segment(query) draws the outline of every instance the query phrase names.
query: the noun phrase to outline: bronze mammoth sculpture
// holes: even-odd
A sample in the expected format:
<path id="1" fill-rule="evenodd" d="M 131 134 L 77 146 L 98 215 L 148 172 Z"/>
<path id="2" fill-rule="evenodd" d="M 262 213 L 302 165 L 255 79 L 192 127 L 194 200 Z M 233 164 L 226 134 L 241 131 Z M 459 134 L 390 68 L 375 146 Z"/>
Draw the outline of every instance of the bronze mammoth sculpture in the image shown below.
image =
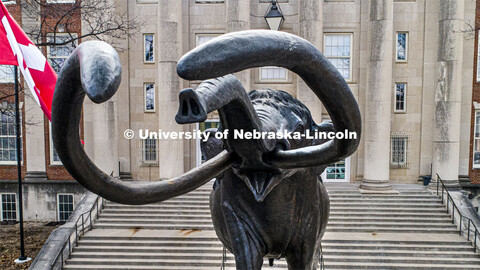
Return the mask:
<path id="1" fill-rule="evenodd" d="M 199 46 L 181 58 L 177 67 L 178 75 L 187 80 L 206 80 L 196 90 L 186 89 L 180 93 L 180 107 L 176 117 L 178 123 L 204 122 L 209 112 L 219 110 L 221 129 L 268 132 L 341 131 L 348 130 L 357 134 L 355 139 L 321 141 L 316 139 L 284 139 L 267 138 L 244 140 L 229 136 L 222 141 L 209 140 L 203 147 L 209 160 L 198 167 L 173 179 L 142 185 L 118 180 L 103 173 L 88 158 L 81 145 L 78 129 L 83 100 L 86 93 L 93 102 L 102 103 L 114 94 L 120 82 L 121 68 L 119 58 L 113 48 L 101 42 L 86 42 L 79 46 L 67 60 L 59 76 L 53 101 L 53 141 L 64 166 L 76 180 L 88 189 L 109 200 L 127 204 L 143 204 L 161 201 L 186 193 L 217 177 L 210 199 L 210 204 L 215 231 L 222 242 L 235 256 L 237 269 L 261 269 L 263 257 L 274 258 L 285 257 L 290 269 L 316 269 L 320 242 L 328 222 L 329 204 L 328 195 L 318 176 L 328 164 L 338 161 L 352 154 L 358 147 L 361 130 L 361 120 L 358 106 L 347 84 L 332 64 L 308 41 L 288 33 L 262 30 L 253 30 L 226 34 Z M 256 90 L 247 94 L 239 81 L 231 73 L 260 66 L 280 66 L 295 72 L 303 79 L 325 106 L 333 120 L 316 126 L 306 106 L 285 92 L 270 90 Z"/>

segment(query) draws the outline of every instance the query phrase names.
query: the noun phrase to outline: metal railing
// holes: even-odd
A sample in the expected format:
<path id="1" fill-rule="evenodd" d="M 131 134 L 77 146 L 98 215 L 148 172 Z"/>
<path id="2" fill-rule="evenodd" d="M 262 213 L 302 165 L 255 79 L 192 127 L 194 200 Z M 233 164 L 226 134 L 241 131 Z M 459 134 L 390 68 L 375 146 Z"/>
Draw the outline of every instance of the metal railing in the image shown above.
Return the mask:
<path id="1" fill-rule="evenodd" d="M 93 225 L 93 220 L 98 217 L 100 212 L 104 208 L 105 201 L 102 197 L 98 196 L 90 210 L 81 214 L 78 218 L 74 225 L 74 229 L 64 243 L 61 250 L 51 265 L 51 269 L 59 269 L 56 266 L 60 259 L 61 270 L 64 266 L 65 260 L 69 258 L 74 246 L 78 247 L 79 236 L 81 236 L 91 229 Z"/>
<path id="2" fill-rule="evenodd" d="M 452 219 L 452 223 L 455 224 L 455 220 L 456 214 L 459 219 L 459 236 L 466 236 L 469 242 L 473 242 L 474 252 L 480 251 L 479 247 L 477 244 L 477 240 L 480 240 L 480 233 L 477 227 L 473 221 L 469 218 L 463 215 L 462 215 L 454 201 L 453 198 L 438 174 L 436 174 L 437 178 L 437 196 L 441 197 L 440 196 L 440 186 L 441 188 L 441 195 L 442 203 L 443 205 L 446 198 L 447 213 L 451 215 Z M 464 233 L 464 226 L 466 231 Z"/>

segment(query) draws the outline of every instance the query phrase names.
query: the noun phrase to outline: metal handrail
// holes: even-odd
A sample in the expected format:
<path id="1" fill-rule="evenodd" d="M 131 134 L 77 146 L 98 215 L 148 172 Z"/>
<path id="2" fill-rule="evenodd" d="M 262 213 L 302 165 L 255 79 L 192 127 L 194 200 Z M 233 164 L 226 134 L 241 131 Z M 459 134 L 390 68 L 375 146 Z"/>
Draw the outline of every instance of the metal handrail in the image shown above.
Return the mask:
<path id="1" fill-rule="evenodd" d="M 102 211 L 105 201 L 102 197 L 98 196 L 95 201 L 90 210 L 83 213 L 79 216 L 75 224 L 74 229 L 64 243 L 60 252 L 55 259 L 51 265 L 50 269 L 56 269 L 55 267 L 60 258 L 61 260 L 61 269 L 63 269 L 65 260 L 64 255 L 66 249 L 68 246 L 67 257 L 69 258 L 74 246 L 78 246 L 79 237 L 81 236 L 91 229 L 93 225 L 92 222 L 92 213 L 95 209 L 97 218 L 101 209 Z M 75 237 L 72 243 L 72 238 L 73 234 Z M 90 222 L 86 225 L 87 220 Z"/>
<path id="2" fill-rule="evenodd" d="M 451 214 L 452 218 L 452 223 L 455 224 L 455 211 L 457 212 L 460 219 L 459 224 L 459 232 L 460 236 L 463 236 L 462 222 L 464 224 L 463 220 L 465 219 L 467 223 L 466 228 L 467 226 L 467 231 L 466 235 L 469 242 L 471 242 L 470 234 L 473 229 L 473 236 L 472 234 L 473 240 L 474 252 L 476 253 L 479 248 L 477 244 L 477 239 L 480 239 L 480 232 L 474 222 L 469 218 L 465 216 L 460 212 L 448 190 L 442 180 L 438 174 L 436 174 L 437 178 L 437 196 L 439 196 L 440 183 L 442 188 L 441 193 L 442 204 L 444 204 L 444 198 L 446 193 L 446 199 L 447 213 L 450 214 L 450 203 L 452 206 Z"/>

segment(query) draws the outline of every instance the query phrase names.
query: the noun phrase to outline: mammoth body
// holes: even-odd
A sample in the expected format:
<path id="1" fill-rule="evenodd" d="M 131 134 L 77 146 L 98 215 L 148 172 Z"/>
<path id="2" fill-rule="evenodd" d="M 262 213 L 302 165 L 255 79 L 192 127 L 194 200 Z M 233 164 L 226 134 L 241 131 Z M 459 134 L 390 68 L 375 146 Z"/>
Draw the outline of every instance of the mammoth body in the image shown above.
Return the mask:
<path id="1" fill-rule="evenodd" d="M 260 269 L 263 263 L 263 257 L 275 258 L 286 257 L 290 269 L 313 269 L 318 261 L 320 241 L 325 231 L 328 219 L 329 209 L 328 195 L 318 175 L 324 170 L 325 166 L 279 170 L 253 171 L 243 172 L 235 166 L 216 178 L 210 198 L 210 207 L 215 230 L 220 240 L 235 256 L 236 264 L 243 269 Z M 273 122 L 277 132 L 292 132 L 308 129 L 312 132 L 319 131 L 306 107 L 287 93 L 273 90 L 254 90 L 249 96 L 256 112 L 260 116 L 264 111 L 264 117 L 261 117 L 262 126 L 266 126 L 269 122 Z M 211 135 L 207 142 L 201 144 L 202 154 L 208 159 L 220 153 L 223 147 L 222 141 Z M 290 149 L 306 145 L 314 145 L 322 142 L 304 140 L 283 141 L 281 147 Z M 328 131 L 333 127 L 326 121 L 322 131 Z M 208 133 L 215 133 L 217 129 L 209 129 Z"/>
<path id="2" fill-rule="evenodd" d="M 180 105 L 175 120 L 180 124 L 192 123 L 205 121 L 208 113 L 218 110 L 222 129 L 262 132 L 349 131 L 358 134 L 354 139 L 320 141 L 315 139 L 265 138 L 245 140 L 229 136 L 221 141 L 212 139 L 202 146 L 209 161 L 173 179 L 139 185 L 134 182 L 123 182 L 104 173 L 88 158 L 81 144 L 79 129 L 82 108 L 85 95 L 97 104 L 106 101 L 117 92 L 121 76 L 121 65 L 118 55 L 112 47 L 105 43 L 96 41 L 83 42 L 66 61 L 58 77 L 52 105 L 52 132 L 54 145 L 64 166 L 79 183 L 91 191 L 109 200 L 121 203 L 138 205 L 161 201 L 190 192 L 216 177 L 210 203 L 215 230 L 220 239 L 235 256 L 237 269 L 260 270 L 264 256 L 271 258 L 286 257 L 290 269 L 316 269 L 321 238 L 327 225 L 329 208 L 328 195 L 318 176 L 328 164 L 339 161 L 354 153 L 358 146 L 361 133 L 361 119 L 357 103 L 344 79 L 331 63 L 308 41 L 288 33 L 262 30 L 250 30 L 223 35 L 199 46 L 182 57 L 177 64 L 177 75 L 187 80 L 205 80 L 195 89 L 182 90 L 179 97 Z M 325 106 L 332 120 L 316 126 L 306 106 L 285 92 L 270 90 L 254 90 L 248 94 L 233 73 L 260 66 L 278 66 L 286 68 L 300 76 Z"/>
<path id="3" fill-rule="evenodd" d="M 218 183 L 211 194 L 210 203 L 212 218 L 217 235 L 223 244 L 234 254 L 236 263 L 238 269 L 261 269 L 263 262 L 263 257 L 274 258 L 285 257 L 290 269 L 315 269 L 319 258 L 320 242 L 327 226 L 329 207 L 328 195 L 322 183 L 315 178 L 307 168 L 285 179 L 260 203 L 254 200 L 252 195 L 241 180 L 230 170 L 226 171 L 223 179 L 216 180 Z"/>

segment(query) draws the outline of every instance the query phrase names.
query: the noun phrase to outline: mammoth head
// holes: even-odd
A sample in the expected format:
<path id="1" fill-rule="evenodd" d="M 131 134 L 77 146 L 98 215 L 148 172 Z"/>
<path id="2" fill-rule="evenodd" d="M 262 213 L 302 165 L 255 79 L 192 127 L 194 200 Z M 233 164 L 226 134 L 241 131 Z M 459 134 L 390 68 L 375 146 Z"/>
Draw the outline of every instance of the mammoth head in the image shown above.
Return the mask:
<path id="1" fill-rule="evenodd" d="M 180 92 L 180 108 L 176 117 L 177 123 L 190 123 L 204 121 L 210 111 L 218 110 L 223 129 L 272 132 L 283 128 L 293 131 L 297 129 L 332 129 L 336 131 L 348 130 L 357 133 L 357 139 L 339 141 L 334 139 L 322 144 L 314 142 L 280 140 L 274 139 L 238 140 L 230 135 L 224 142 L 226 150 L 198 167 L 174 179 L 141 185 L 123 182 L 105 174 L 94 165 L 85 153 L 81 145 L 78 131 L 83 100 L 86 93 L 94 102 L 102 103 L 114 94 L 120 82 L 121 66 L 118 56 L 112 47 L 102 42 L 86 42 L 79 46 L 67 60 L 59 75 L 52 105 L 52 128 L 55 147 L 65 167 L 78 182 L 88 189 L 109 200 L 130 204 L 141 204 L 161 201 L 191 191 L 233 166 L 237 174 L 246 180 L 260 202 L 278 182 L 271 180 L 283 170 L 324 165 L 341 160 L 354 152 L 358 146 L 361 129 L 360 113 L 356 102 L 347 84 L 332 64 L 309 42 L 296 36 L 283 32 L 259 30 L 252 30 L 226 34 L 199 46 L 181 58 L 177 67 L 177 73 L 183 78 L 189 80 L 206 80 L 195 90 L 187 89 Z M 280 93 L 272 99 L 268 97 L 270 92 L 254 92 L 249 95 L 258 97 L 250 99 L 239 81 L 230 73 L 261 66 L 278 66 L 287 68 L 301 77 L 324 104 L 332 119 L 332 124 L 319 125 L 302 118 L 297 101 L 283 97 L 286 109 L 278 109 L 280 104 L 267 106 L 266 102 L 275 103 L 275 98 L 282 98 Z"/>

